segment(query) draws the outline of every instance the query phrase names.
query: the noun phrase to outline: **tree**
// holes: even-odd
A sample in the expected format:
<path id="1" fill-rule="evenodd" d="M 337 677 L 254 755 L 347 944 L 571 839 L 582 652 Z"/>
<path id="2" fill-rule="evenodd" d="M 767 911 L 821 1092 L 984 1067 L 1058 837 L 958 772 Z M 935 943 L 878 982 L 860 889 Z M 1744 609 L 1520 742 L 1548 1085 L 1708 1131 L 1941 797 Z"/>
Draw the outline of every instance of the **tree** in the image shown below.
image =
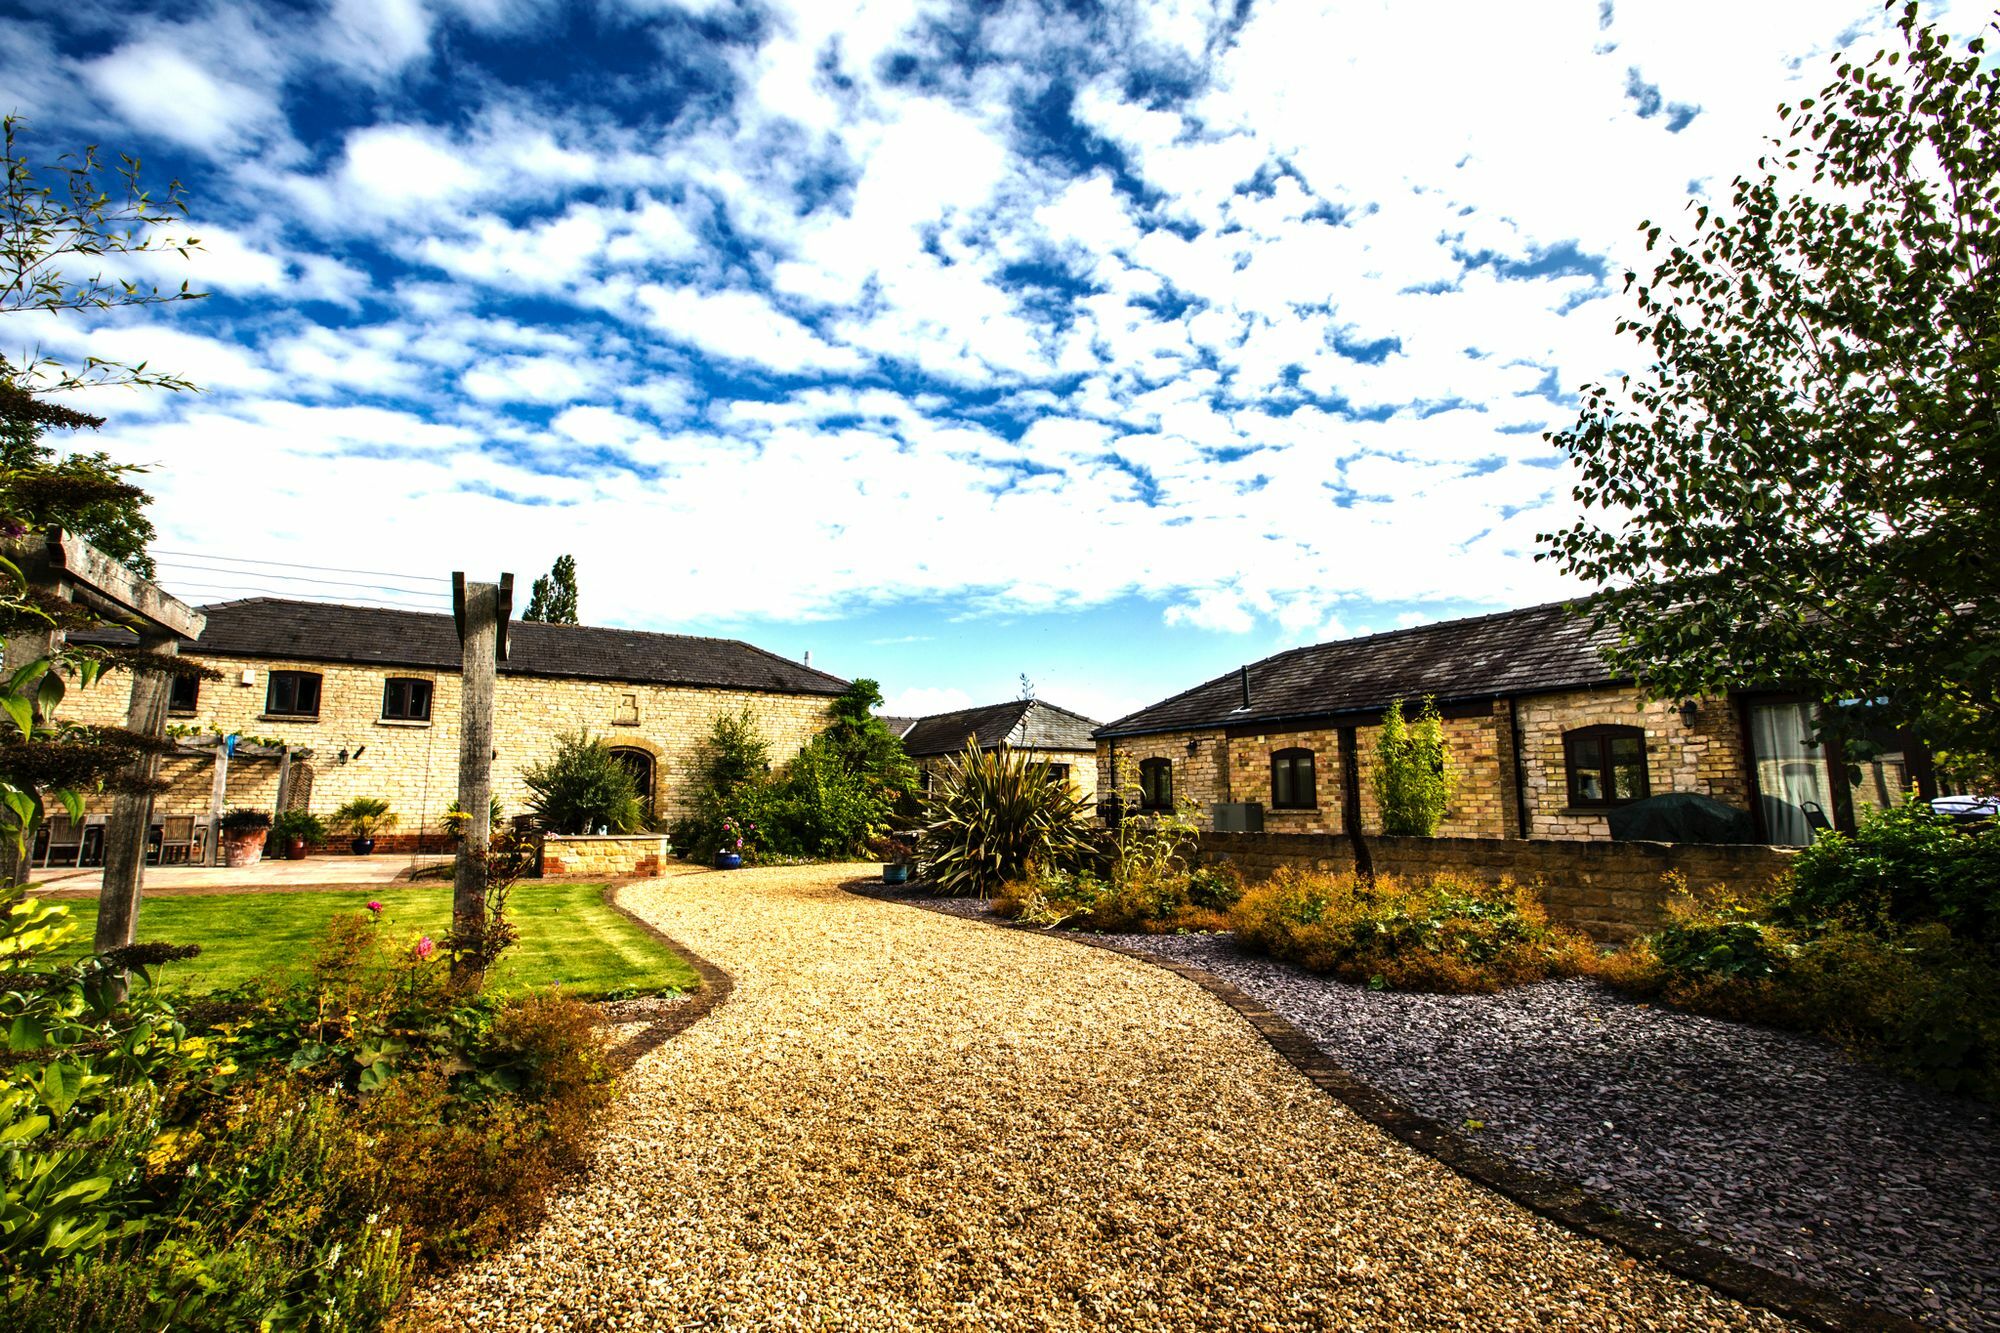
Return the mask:
<path id="1" fill-rule="evenodd" d="M 1431 837 L 1443 819 L 1457 784 L 1440 716 L 1431 700 L 1426 699 L 1415 718 L 1405 721 L 1400 698 L 1388 705 L 1376 743 L 1370 777 L 1385 835 Z"/>
<path id="2" fill-rule="evenodd" d="M 1982 67 L 1983 37 L 1955 49 L 1909 2 L 1900 13 L 1901 46 L 1860 62 L 1843 57 L 1822 96 L 1778 109 L 1786 130 L 1721 208 L 1695 202 L 1685 242 L 1642 222 L 1648 252 L 1662 253 L 1649 279 L 1625 275 L 1637 312 L 1618 321 L 1651 360 L 1644 374 L 1584 388 L 1578 423 L 1547 437 L 1575 464 L 1582 518 L 1543 540 L 1565 571 L 1604 586 L 1593 613 L 1618 631 L 1611 658 L 1659 697 L 1682 698 L 1750 685 L 1809 689 L 1822 700 L 1825 733 L 1857 735 L 1863 725 L 1900 724 L 1976 763 L 2000 757 L 2000 508 L 2000 274 L 2000 69 Z"/>
<path id="3" fill-rule="evenodd" d="M 921 784 L 920 772 L 904 751 L 901 739 L 872 711 L 884 702 L 877 681 L 858 677 L 830 704 L 831 724 L 824 734 L 833 748 L 883 804 L 879 822 L 895 804 L 913 799 Z"/>
<path id="4" fill-rule="evenodd" d="M 571 624 L 578 624 L 578 594 L 574 557 L 565 553 L 556 559 L 549 574 L 535 579 L 532 585 L 529 605 L 522 618 L 526 621 Z"/>
<path id="5" fill-rule="evenodd" d="M 0 513 L 16 532 L 58 526 L 83 537 L 101 550 L 149 579 L 157 571 L 146 549 L 157 533 L 143 511 L 149 497 L 126 479 L 146 469 L 115 463 L 101 450 L 59 458 L 43 438 L 50 428 L 97 429 L 103 418 L 42 401 L 0 377 Z"/>

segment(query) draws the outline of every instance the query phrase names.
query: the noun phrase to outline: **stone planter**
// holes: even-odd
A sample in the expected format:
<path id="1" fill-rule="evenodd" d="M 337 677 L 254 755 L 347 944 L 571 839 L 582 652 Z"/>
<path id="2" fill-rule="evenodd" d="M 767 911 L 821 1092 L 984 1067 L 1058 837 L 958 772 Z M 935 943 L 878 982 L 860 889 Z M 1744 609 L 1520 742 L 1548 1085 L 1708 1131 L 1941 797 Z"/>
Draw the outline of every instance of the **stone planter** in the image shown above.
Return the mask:
<path id="1" fill-rule="evenodd" d="M 268 830 L 258 828 L 236 831 L 224 831 L 221 838 L 221 847 L 224 863 L 230 867 L 243 867 L 255 864 L 261 861 Z"/>

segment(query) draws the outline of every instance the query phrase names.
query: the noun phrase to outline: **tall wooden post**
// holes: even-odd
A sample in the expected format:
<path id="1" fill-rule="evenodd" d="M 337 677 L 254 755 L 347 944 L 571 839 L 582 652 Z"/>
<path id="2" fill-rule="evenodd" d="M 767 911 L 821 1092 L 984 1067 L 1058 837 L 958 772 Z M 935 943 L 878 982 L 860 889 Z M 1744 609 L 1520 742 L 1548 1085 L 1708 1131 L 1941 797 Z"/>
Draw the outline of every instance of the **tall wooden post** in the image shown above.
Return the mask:
<path id="1" fill-rule="evenodd" d="M 155 797 L 149 789 L 120 792 L 113 799 L 103 835 L 104 868 L 95 936 L 95 950 L 100 953 L 133 944 L 142 896 L 142 880 Z M 129 730 L 155 740 L 163 738 L 172 677 L 161 670 L 134 670 L 126 725 Z M 137 757 L 128 773 L 137 787 L 158 777 L 160 757 L 148 752 Z M 140 647 L 164 655 L 176 655 L 179 647 L 176 638 L 141 637 Z"/>
<path id="2" fill-rule="evenodd" d="M 454 614 L 462 646 L 460 726 L 461 733 L 458 802 L 468 819 L 458 849 L 454 869 L 453 921 L 463 930 L 476 930 L 484 925 L 486 908 L 487 858 L 491 837 L 491 768 L 494 755 L 494 717 L 497 665 L 506 655 L 505 623 L 511 613 L 512 575 L 504 573 L 500 583 L 467 583 L 462 572 L 453 572 Z"/>
<path id="3" fill-rule="evenodd" d="M 0 655 L 0 672 L 9 677 L 17 670 L 38 659 L 53 656 L 60 638 L 56 632 L 36 630 L 8 636 L 5 640 L 4 655 Z M 4 848 L 4 870 L 8 886 L 23 884 L 32 880 L 34 840 L 30 838 L 25 846 L 18 849 L 10 844 Z M 38 704 L 32 712 L 37 725 L 42 719 Z M 12 723 L 5 723 L 5 729 L 11 735 L 13 728 Z M 39 793 L 32 793 L 39 806 Z"/>

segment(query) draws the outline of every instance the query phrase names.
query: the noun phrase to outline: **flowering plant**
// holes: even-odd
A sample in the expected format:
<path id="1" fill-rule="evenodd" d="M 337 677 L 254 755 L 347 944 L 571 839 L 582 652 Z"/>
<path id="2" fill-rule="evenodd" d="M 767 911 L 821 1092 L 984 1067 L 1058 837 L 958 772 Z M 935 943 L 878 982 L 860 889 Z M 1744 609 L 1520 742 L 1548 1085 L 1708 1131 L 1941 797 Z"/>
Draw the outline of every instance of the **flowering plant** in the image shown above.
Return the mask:
<path id="1" fill-rule="evenodd" d="M 730 818 L 724 820 L 721 827 L 718 853 L 736 852 L 740 853 L 744 850 L 747 840 L 754 840 L 757 827 L 753 821 L 745 820 L 740 821 Z"/>
<path id="2" fill-rule="evenodd" d="M 429 958 L 435 950 L 435 945 L 429 936 L 425 935 L 420 938 L 414 947 L 415 957 L 421 960 Z"/>
<path id="3" fill-rule="evenodd" d="M 370 900 L 365 906 L 369 912 L 378 918 L 383 910 L 383 905 L 377 900 Z"/>

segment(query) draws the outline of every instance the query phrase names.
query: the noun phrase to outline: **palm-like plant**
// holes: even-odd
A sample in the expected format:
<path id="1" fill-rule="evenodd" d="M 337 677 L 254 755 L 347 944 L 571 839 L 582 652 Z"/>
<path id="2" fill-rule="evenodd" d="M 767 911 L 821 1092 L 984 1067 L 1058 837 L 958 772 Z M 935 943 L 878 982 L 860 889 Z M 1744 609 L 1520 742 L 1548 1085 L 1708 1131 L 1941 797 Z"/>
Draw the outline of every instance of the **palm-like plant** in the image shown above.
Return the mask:
<path id="1" fill-rule="evenodd" d="M 1087 803 L 1045 763 L 1004 745 L 987 752 L 971 747 L 948 762 L 926 795 L 920 848 L 929 882 L 940 895 L 989 897 L 998 887 L 1026 878 L 1035 866 L 1055 866 L 1078 857 L 1087 846 L 1081 819 Z"/>
<path id="2" fill-rule="evenodd" d="M 386 799 L 372 797 L 355 797 L 337 808 L 331 818 L 332 825 L 358 839 L 372 838 L 378 831 L 394 827 L 398 820 Z"/>

